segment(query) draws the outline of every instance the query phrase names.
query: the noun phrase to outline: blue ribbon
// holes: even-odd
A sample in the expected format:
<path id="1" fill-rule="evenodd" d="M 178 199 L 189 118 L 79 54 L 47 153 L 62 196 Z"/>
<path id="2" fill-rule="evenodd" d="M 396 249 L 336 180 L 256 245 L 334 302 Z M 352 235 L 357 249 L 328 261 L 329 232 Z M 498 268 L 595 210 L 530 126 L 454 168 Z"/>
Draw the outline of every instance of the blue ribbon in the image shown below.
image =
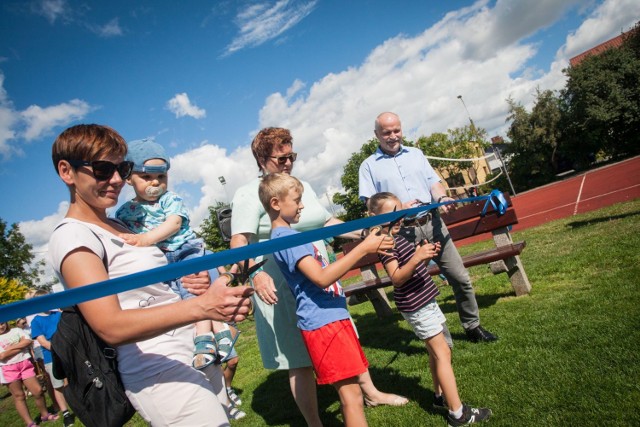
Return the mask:
<path id="1" fill-rule="evenodd" d="M 280 238 L 257 243 L 163 266 L 77 288 L 12 303 L 0 307 L 0 322 L 6 321 L 32 314 L 72 305 L 145 286 L 170 280 L 200 271 L 209 270 L 218 266 L 233 264 L 242 260 L 276 252 L 288 248 L 344 234 L 352 231 L 387 223 L 396 219 L 405 214 L 412 215 L 448 204 L 486 200 L 500 212 L 506 211 L 506 201 L 499 191 L 493 189 L 492 194 L 453 201 L 430 204 L 395 212 L 360 219 L 340 224 L 320 228 Z"/>

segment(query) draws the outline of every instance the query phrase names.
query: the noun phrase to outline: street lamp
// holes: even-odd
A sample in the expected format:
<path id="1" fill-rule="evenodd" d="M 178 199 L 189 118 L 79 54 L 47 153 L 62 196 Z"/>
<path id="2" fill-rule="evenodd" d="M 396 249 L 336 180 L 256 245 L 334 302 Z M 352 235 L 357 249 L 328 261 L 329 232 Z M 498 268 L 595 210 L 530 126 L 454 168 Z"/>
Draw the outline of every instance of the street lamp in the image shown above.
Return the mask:
<path id="1" fill-rule="evenodd" d="M 462 97 L 462 95 L 458 95 L 457 97 L 462 103 L 464 108 L 467 113 L 470 124 L 472 136 L 474 138 L 474 142 L 478 144 L 478 138 L 476 128 L 465 103 Z M 477 178 L 477 173 L 474 169 L 474 175 L 475 175 L 474 182 L 475 180 L 475 185 L 479 185 L 478 176 Z M 477 195 L 478 193 L 478 189 L 476 186 L 475 189 L 474 194 Z M 474 164 L 474 168 L 475 168 L 475 162 Z M 474 149 L 475 151 L 475 146 Z"/>
<path id="2" fill-rule="evenodd" d="M 228 196 L 226 190 L 226 181 L 224 177 L 225 176 L 219 176 L 218 178 L 220 182 L 223 187 L 224 193 L 225 193 L 225 197 L 228 204 Z"/>
<path id="3" fill-rule="evenodd" d="M 472 134 L 477 141 L 476 127 L 472 119 L 465 103 L 462 97 L 462 95 L 458 95 L 457 97 L 462 103 L 464 108 L 467 113 L 468 117 L 471 127 Z"/>

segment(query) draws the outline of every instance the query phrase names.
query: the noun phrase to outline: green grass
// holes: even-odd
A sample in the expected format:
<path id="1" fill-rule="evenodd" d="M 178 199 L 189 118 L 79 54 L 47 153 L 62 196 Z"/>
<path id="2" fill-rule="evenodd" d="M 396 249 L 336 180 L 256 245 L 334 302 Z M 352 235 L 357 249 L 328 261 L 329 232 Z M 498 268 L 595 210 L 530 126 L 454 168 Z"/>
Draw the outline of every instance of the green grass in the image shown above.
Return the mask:
<path id="1" fill-rule="evenodd" d="M 531 295 L 515 298 L 506 274 L 493 276 L 486 265 L 471 268 L 484 326 L 501 336 L 494 344 L 471 344 L 464 339 L 450 288 L 443 288 L 439 299 L 455 341 L 453 353 L 454 367 L 462 399 L 471 403 L 490 407 L 494 413 L 489 426 L 555 426 L 568 425 L 599 426 L 640 425 L 640 245 L 640 199 L 554 222 L 514 234 L 514 240 L 527 240 L 527 246 L 521 257 L 532 285 Z M 350 308 L 371 366 L 371 373 L 378 388 L 407 395 L 412 401 L 407 407 L 381 407 L 365 409 L 370 426 L 440 426 L 444 424 L 443 415 L 431 410 L 432 389 L 425 346 L 415 337 L 399 314 L 387 319 L 378 319 L 369 302 Z M 240 324 L 243 333 L 237 345 L 242 359 L 233 385 L 240 391 L 247 417 L 232 424 L 250 426 L 304 426 L 290 393 L 286 373 L 267 371 L 261 367 L 253 321 Z M 341 425 L 337 394 L 330 386 L 321 386 L 318 391 L 321 414 L 326 427 Z M 21 426 L 10 398 L 0 399 L 0 426 Z M 493 242 L 481 242 L 459 249 L 463 255 L 491 246 Z M 130 425 L 145 425 L 139 419 Z M 7 390 L 0 388 L 1 397 Z"/>

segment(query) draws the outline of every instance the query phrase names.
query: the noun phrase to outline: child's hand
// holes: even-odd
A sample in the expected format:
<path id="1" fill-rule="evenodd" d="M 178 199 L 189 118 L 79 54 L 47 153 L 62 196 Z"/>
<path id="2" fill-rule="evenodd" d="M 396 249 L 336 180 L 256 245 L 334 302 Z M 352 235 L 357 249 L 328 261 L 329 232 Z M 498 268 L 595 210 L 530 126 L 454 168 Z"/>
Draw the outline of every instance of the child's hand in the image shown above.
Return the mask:
<path id="1" fill-rule="evenodd" d="M 393 237 L 388 235 L 384 233 L 370 233 L 360 245 L 364 245 L 363 248 L 367 254 L 372 253 L 378 253 L 382 254 L 389 255 L 394 246 L 394 241 Z"/>
<path id="2" fill-rule="evenodd" d="M 144 238 L 144 234 L 121 233 L 119 236 L 122 239 L 128 244 L 132 246 L 136 246 L 141 247 L 146 246 L 150 246 L 150 244 L 146 242 Z"/>
<path id="3" fill-rule="evenodd" d="M 416 251 L 415 256 L 417 256 L 420 261 L 427 261 L 435 257 L 440 251 L 440 246 L 441 248 L 440 242 L 436 242 L 435 244 L 427 243 L 421 245 L 416 247 Z"/>

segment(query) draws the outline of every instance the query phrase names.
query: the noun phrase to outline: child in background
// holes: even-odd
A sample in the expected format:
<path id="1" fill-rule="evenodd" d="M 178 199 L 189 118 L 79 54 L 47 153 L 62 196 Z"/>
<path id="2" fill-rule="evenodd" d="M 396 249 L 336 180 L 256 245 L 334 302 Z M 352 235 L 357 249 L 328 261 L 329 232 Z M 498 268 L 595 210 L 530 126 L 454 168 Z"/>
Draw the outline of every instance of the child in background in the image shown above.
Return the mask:
<path id="1" fill-rule="evenodd" d="M 357 377 L 367 371 L 368 362 L 363 352 L 347 309 L 345 296 L 338 281 L 363 255 L 392 248 L 392 240 L 388 236 L 372 234 L 347 255 L 330 265 L 320 255 L 319 251 L 310 243 L 275 252 L 274 257 L 296 299 L 298 325 L 315 370 L 318 384 L 331 384 L 338 390 L 345 426 L 366 426 L 362 394 Z M 297 179 L 287 174 L 273 173 L 265 176 L 259 186 L 259 199 L 270 217 L 272 228 L 271 239 L 298 234 L 289 226 L 298 222 L 303 205 L 301 201 L 303 186 Z"/>
<path id="2" fill-rule="evenodd" d="M 48 412 L 45 401 L 42 388 L 36 377 L 34 367 L 30 360 L 29 348 L 32 341 L 21 328 L 9 328 L 8 322 L 0 322 L 0 368 L 13 399 L 16 410 L 28 427 L 32 427 L 37 425 L 31 417 L 26 402 L 26 396 L 23 389 L 23 384 L 31 392 L 41 416 L 41 421 L 56 421 L 60 416 Z"/>
<path id="3" fill-rule="evenodd" d="M 164 253 L 170 263 L 202 256 L 210 252 L 206 250 L 203 239 L 198 237 L 189 224 L 189 217 L 181 198 L 176 194 L 167 190 L 170 162 L 164 148 L 151 139 L 144 139 L 129 142 L 126 160 L 134 162 L 133 172 L 126 182 L 134 188 L 135 198 L 122 205 L 116 212 L 116 217 L 128 226 L 136 234 L 121 234 L 120 237 L 128 244 L 134 246 L 146 246 L 157 245 Z M 195 351 L 192 365 L 197 369 L 202 369 L 214 363 L 219 364 L 237 356 L 237 352 L 232 355 L 234 341 L 228 326 L 221 322 L 205 320 L 196 323 Z M 179 278 L 169 282 L 172 289 L 184 299 L 196 297 L 183 287 Z M 237 419 L 244 417 L 246 413 L 230 407 L 230 417 Z M 220 275 L 217 269 L 210 269 L 209 274 L 212 282 Z"/>
<path id="4" fill-rule="evenodd" d="M 50 339 L 56 331 L 61 315 L 60 310 L 53 310 L 37 314 L 33 319 L 31 325 L 31 337 L 39 342 L 43 350 L 43 357 L 45 369 L 50 379 L 53 388 L 56 401 L 63 415 L 63 422 L 65 427 L 73 426 L 74 422 L 74 417 L 70 412 L 65 398 L 63 392 L 65 385 L 64 379 L 58 379 L 53 374 L 51 347 Z M 35 292 L 35 297 L 46 295 L 49 293 L 43 290 L 39 290 Z"/>
<path id="5" fill-rule="evenodd" d="M 455 377 L 451 363 L 451 351 L 443 335 L 443 324 L 446 320 L 435 299 L 439 292 L 427 270 L 427 262 L 439 253 L 440 243 L 430 244 L 426 242 L 418 247 L 398 234 L 400 227 L 399 222 L 390 230 L 383 226 L 382 233 L 392 233 L 396 242 L 391 255 L 379 254 L 380 259 L 394 287 L 394 300 L 398 309 L 411 326 L 417 337 L 425 342 L 429 355 L 429 362 L 434 388 L 434 407 L 449 408 L 447 419 L 448 425 L 456 427 L 486 420 L 491 416 L 491 410 L 484 408 L 472 408 L 460 400 Z M 379 215 L 402 209 L 401 201 L 391 193 L 384 192 L 373 195 L 367 202 L 369 215 Z"/>

